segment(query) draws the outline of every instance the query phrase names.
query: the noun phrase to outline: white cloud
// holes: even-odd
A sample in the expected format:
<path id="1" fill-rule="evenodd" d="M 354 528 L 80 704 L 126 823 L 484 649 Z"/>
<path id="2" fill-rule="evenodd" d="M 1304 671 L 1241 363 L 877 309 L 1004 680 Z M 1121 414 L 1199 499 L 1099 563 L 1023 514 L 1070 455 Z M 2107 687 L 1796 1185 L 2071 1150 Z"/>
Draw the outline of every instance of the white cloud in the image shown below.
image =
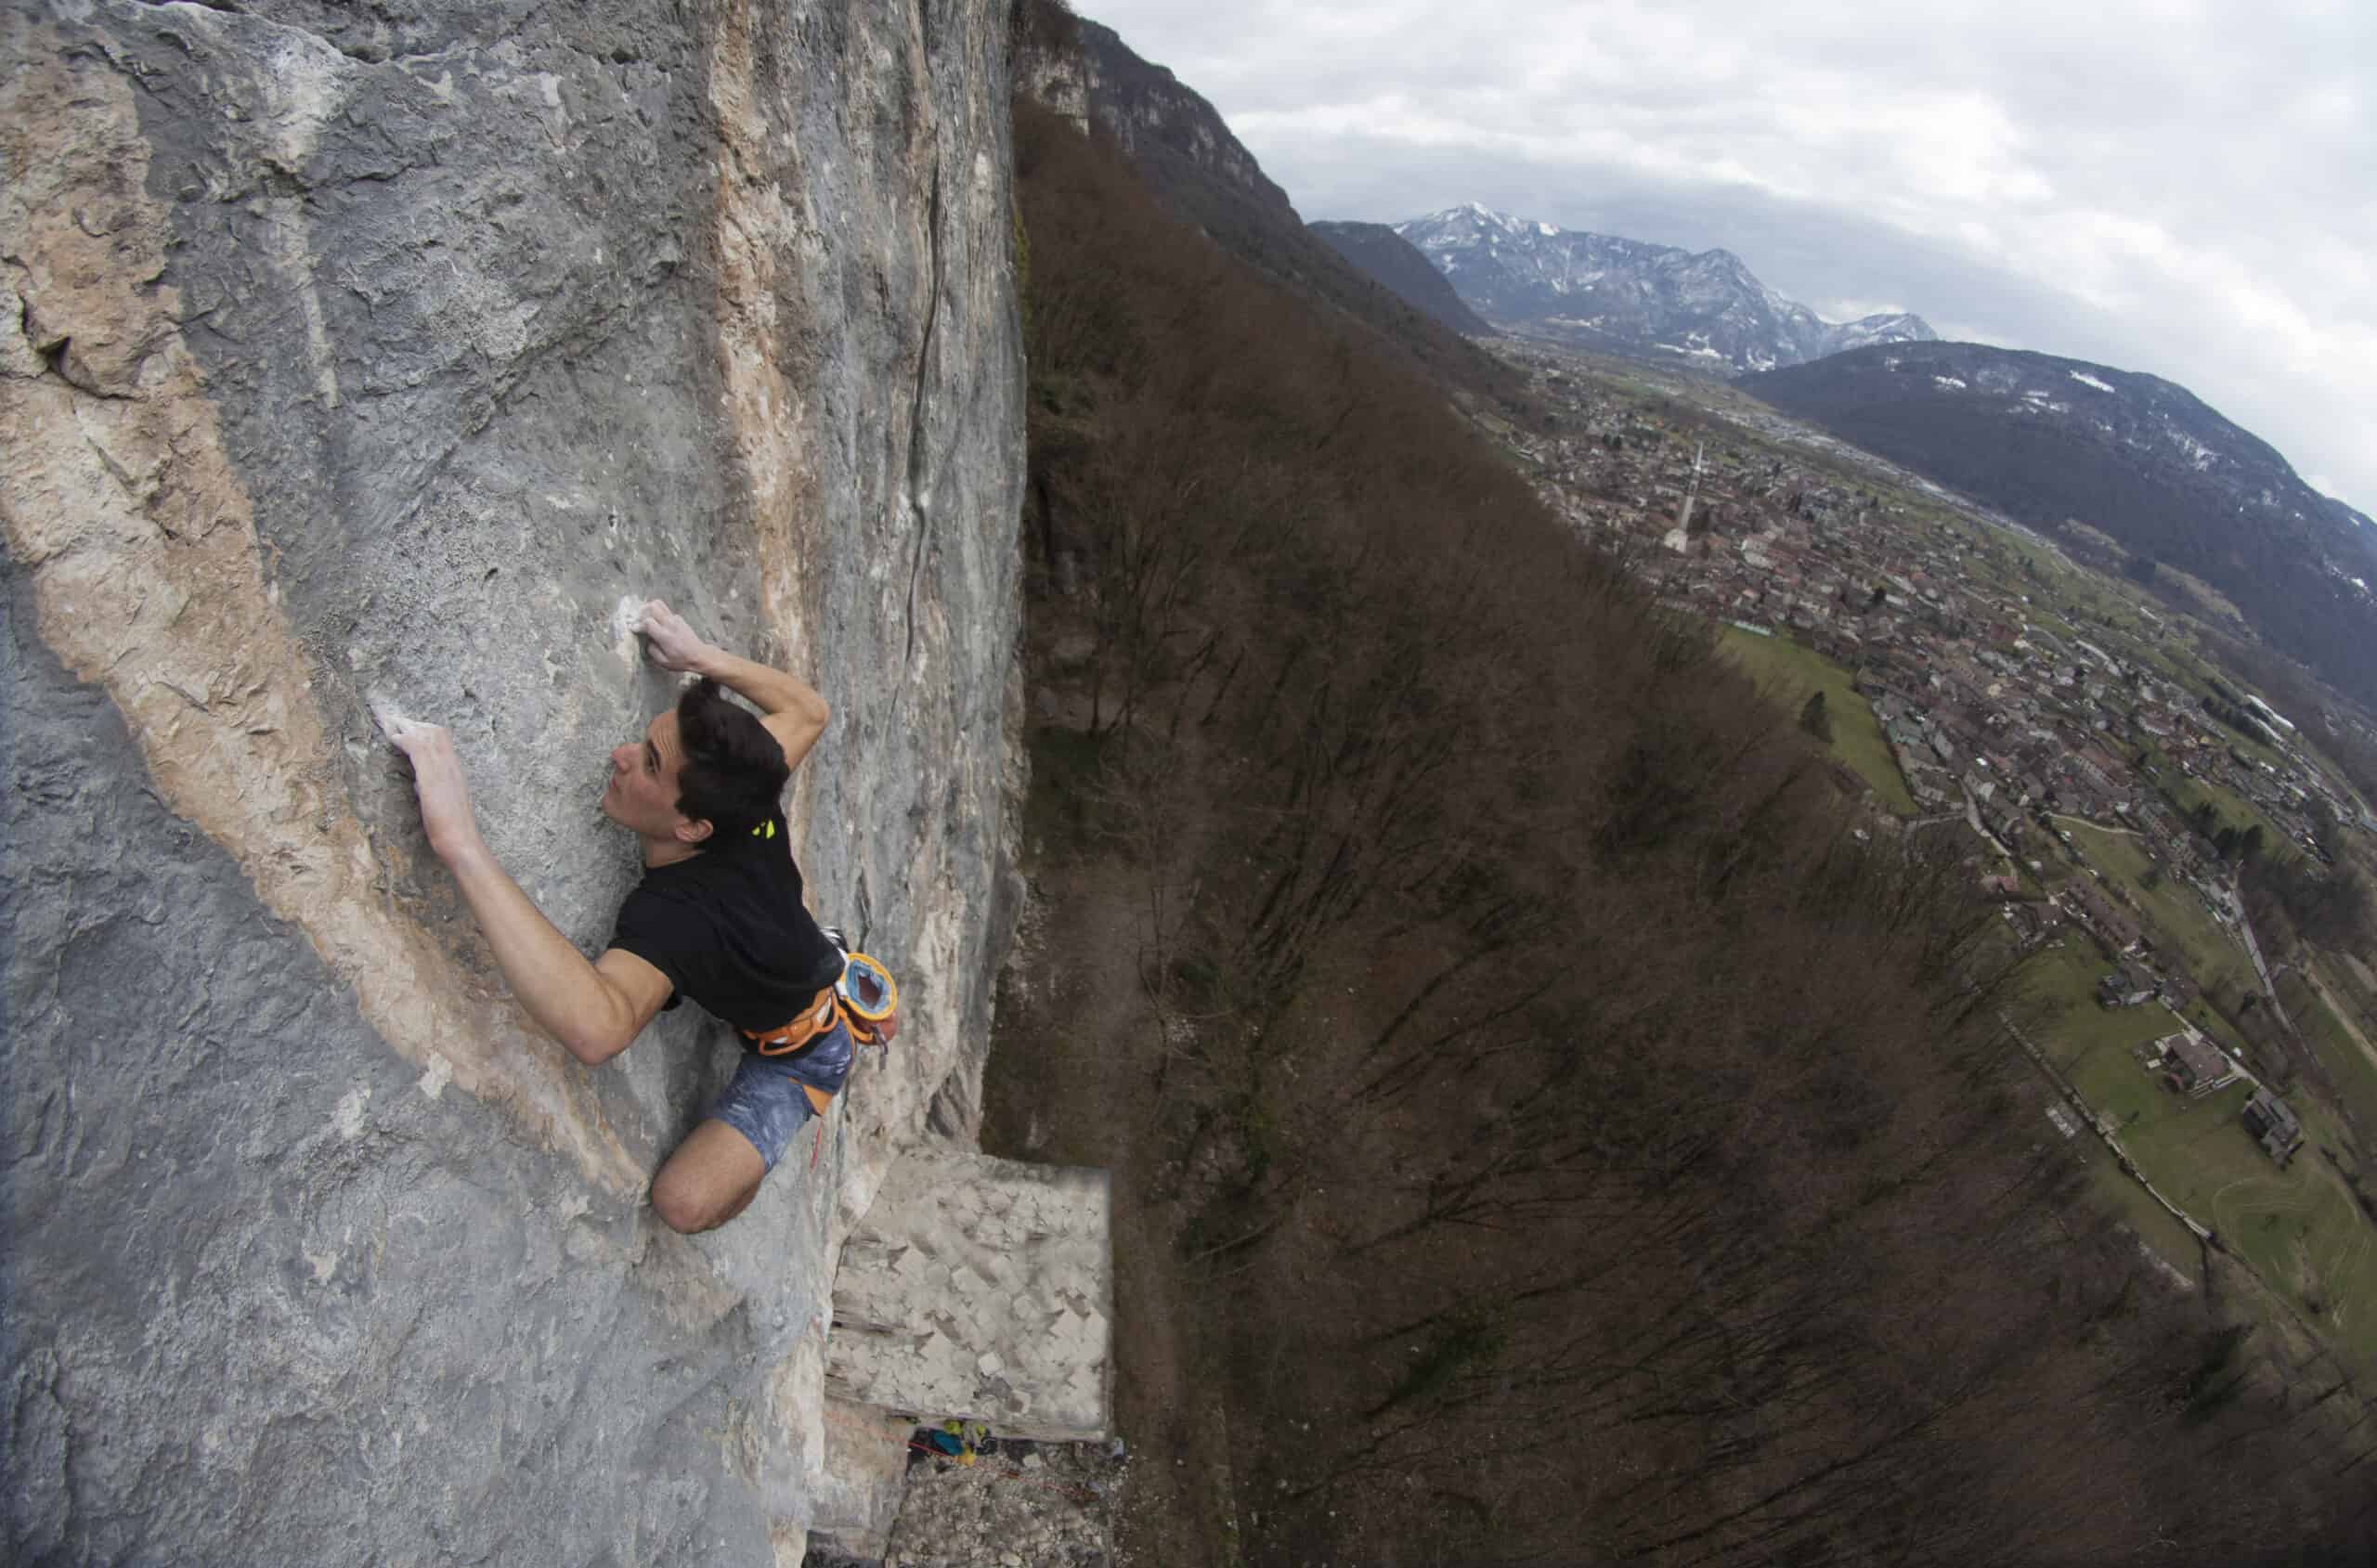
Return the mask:
<path id="1" fill-rule="evenodd" d="M 1875 300 L 1923 313 L 1944 331 L 2149 370 L 2181 382 L 2368 508 L 2377 504 L 2377 108 L 2364 81 L 2377 58 L 2377 7 L 2351 0 L 2273 0 L 2250 7 L 2195 0 L 1919 0 L 1882 9 L 1847 0 L 1563 4 L 1469 0 L 1457 9 L 1396 0 L 1360 6 L 1223 0 L 1187 9 L 1149 0 L 1111 0 L 1089 12 L 1206 96 L 1307 215 L 1394 219 L 1471 199 L 1567 225 L 1737 252 L 1771 284 L 1836 315 Z"/>

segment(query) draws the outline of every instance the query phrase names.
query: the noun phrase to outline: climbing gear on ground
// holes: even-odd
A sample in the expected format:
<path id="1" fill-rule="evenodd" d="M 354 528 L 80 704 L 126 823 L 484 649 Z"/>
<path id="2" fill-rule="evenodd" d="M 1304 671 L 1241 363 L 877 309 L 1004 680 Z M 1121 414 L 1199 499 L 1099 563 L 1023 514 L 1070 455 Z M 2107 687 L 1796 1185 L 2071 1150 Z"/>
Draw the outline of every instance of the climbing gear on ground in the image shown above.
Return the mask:
<path id="1" fill-rule="evenodd" d="M 953 1419 L 944 1421 L 940 1428 L 925 1433 L 932 1449 L 943 1457 L 954 1458 L 962 1466 L 973 1466 L 979 1455 L 991 1451 L 993 1442 L 986 1423 Z"/>

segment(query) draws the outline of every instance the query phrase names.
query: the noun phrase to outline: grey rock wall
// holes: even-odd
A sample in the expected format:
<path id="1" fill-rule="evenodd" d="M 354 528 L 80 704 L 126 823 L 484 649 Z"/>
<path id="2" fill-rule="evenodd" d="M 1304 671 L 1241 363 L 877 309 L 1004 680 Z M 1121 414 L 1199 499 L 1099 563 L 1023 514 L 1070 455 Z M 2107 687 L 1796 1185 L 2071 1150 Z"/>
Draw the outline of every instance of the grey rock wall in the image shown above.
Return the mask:
<path id="1" fill-rule="evenodd" d="M 1007 897 L 1021 378 L 1011 256 L 1003 6 L 994 4 L 480 3 L 58 4 L 0 18 L 0 492 L 6 616 L 0 676 L 0 1339 L 6 1561 L 30 1562 L 798 1562 L 823 1471 L 823 1338 L 838 1248 L 903 1146 L 970 1134 Z M 620 629 L 620 604 L 662 595 L 722 644 L 802 671 L 837 709 L 791 799 L 813 903 L 900 970 L 910 1023 L 889 1057 L 863 1064 L 812 1165 L 808 1133 L 742 1219 L 689 1241 L 650 1216 L 644 1183 L 734 1065 L 722 1030 L 682 1008 L 604 1069 L 578 1067 L 518 1012 L 420 833 L 405 771 L 373 731 L 374 700 L 454 728 L 489 842 L 564 932 L 592 952 L 636 873 L 632 846 L 594 810 L 606 753 L 669 697 Z"/>

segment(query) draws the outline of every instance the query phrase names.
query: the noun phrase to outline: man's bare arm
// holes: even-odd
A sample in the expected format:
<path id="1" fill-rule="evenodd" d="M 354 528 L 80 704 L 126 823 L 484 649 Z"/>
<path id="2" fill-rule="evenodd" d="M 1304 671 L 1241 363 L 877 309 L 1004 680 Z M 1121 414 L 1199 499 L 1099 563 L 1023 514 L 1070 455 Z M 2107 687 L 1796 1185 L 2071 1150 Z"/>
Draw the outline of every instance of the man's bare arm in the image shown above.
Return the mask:
<path id="1" fill-rule="evenodd" d="M 673 987 L 660 970 L 637 956 L 614 948 L 591 964 L 542 914 L 495 859 L 478 830 L 448 732 L 433 724 L 405 723 L 390 738 L 410 758 L 430 846 L 450 871 L 513 993 L 538 1023 L 582 1062 L 596 1065 L 625 1049 L 666 1002 Z"/>
<path id="2" fill-rule="evenodd" d="M 726 653 L 705 641 L 661 600 L 647 602 L 639 616 L 638 628 L 649 640 L 654 660 L 662 667 L 717 680 L 760 709 L 763 722 L 783 747 L 789 766 L 797 769 L 821 736 L 831 712 L 820 693 L 793 675 Z"/>

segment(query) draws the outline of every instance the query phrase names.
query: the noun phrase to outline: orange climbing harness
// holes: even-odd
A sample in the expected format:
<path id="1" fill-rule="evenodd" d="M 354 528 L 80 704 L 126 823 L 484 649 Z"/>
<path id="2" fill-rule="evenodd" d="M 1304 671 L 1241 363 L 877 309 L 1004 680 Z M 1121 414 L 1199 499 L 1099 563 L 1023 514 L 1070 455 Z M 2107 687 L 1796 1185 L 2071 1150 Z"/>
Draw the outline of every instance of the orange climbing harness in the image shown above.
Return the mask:
<path id="1" fill-rule="evenodd" d="M 897 986 L 886 967 L 864 953 L 852 953 L 846 956 L 844 974 L 834 985 L 822 989 L 791 1022 L 769 1031 L 742 1030 L 761 1056 L 779 1057 L 799 1054 L 833 1027 L 838 1017 L 859 1045 L 884 1045 L 881 1025 L 898 1010 Z M 815 1114 L 822 1119 L 833 1099 L 832 1093 L 804 1082 L 800 1085 Z"/>
<path id="2" fill-rule="evenodd" d="M 822 989 L 792 1021 L 768 1032 L 743 1030 L 759 1055 L 771 1057 L 790 1056 L 809 1047 L 816 1038 L 832 1028 L 838 1011 L 838 988 L 831 986 Z M 800 1086 L 814 1113 L 822 1119 L 830 1104 L 832 1094 L 804 1082 Z"/>

